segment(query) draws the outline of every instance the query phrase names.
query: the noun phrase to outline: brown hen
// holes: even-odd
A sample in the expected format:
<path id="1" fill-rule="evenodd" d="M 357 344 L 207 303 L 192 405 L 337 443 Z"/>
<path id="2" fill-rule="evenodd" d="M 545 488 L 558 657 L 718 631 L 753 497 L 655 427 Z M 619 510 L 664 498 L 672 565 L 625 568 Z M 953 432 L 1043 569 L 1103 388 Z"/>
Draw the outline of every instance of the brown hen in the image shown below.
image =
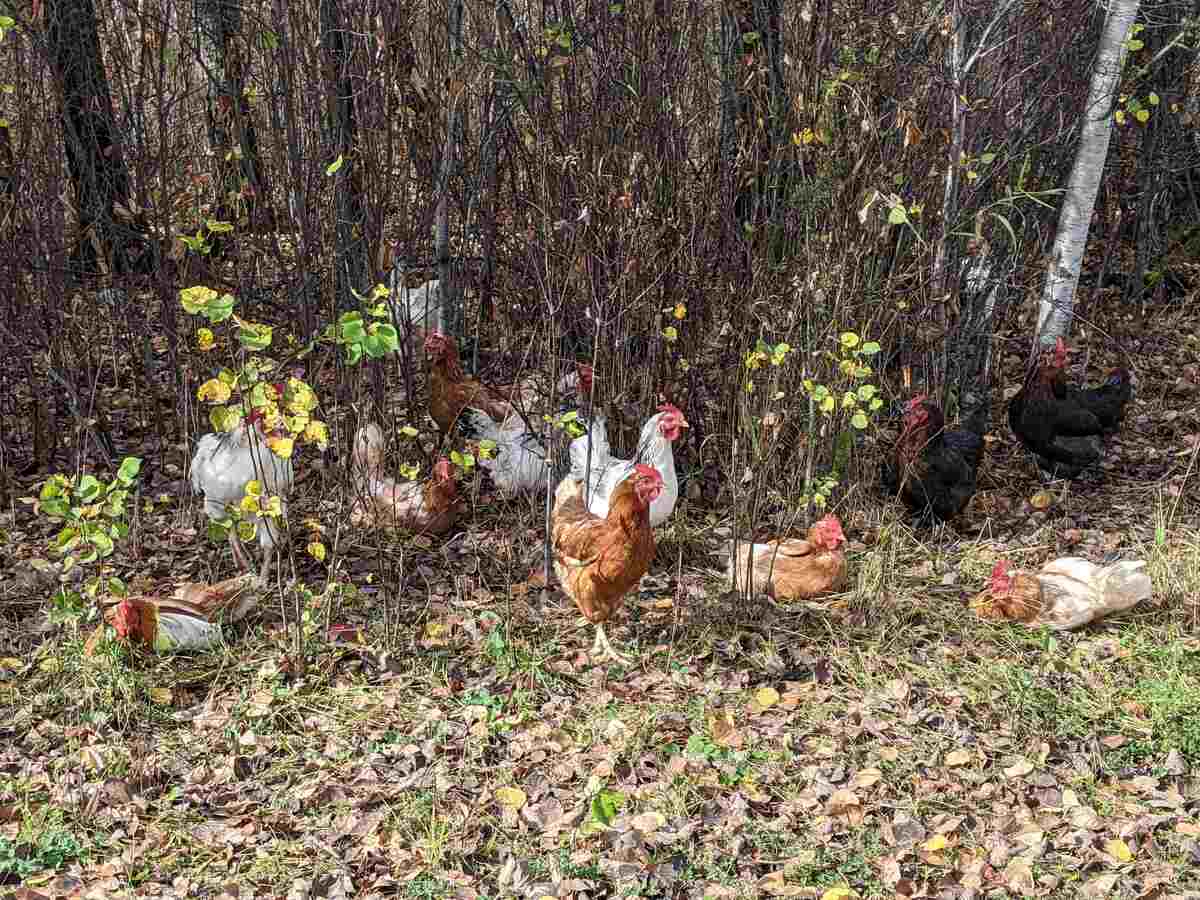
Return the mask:
<path id="1" fill-rule="evenodd" d="M 837 516 L 828 514 L 809 529 L 806 539 L 781 539 L 748 545 L 731 542 L 726 546 L 730 557 L 727 573 L 737 590 L 746 590 L 747 557 L 752 560 L 750 590 L 762 592 L 773 598 L 790 600 L 815 598 L 837 590 L 845 583 L 846 559 L 840 545 L 846 540 Z"/>
<path id="2" fill-rule="evenodd" d="M 469 407 L 481 410 L 496 421 L 502 421 L 514 410 L 503 389 L 489 387 L 476 380 L 465 376 L 455 340 L 435 330 L 429 334 L 423 345 L 430 361 L 429 398 L 430 414 L 444 435 L 454 427 L 464 408 Z"/>
<path id="3" fill-rule="evenodd" d="M 629 660 L 614 650 L 605 633 L 604 624 L 619 608 L 625 596 L 648 571 L 657 549 L 649 517 L 649 506 L 662 490 L 663 479 L 654 467 L 639 464 L 632 475 L 618 486 L 611 497 L 607 514 L 603 519 L 589 512 L 583 503 L 583 482 L 570 476 L 563 479 L 556 490 L 552 530 L 555 572 L 565 593 L 573 600 L 584 617 L 596 627 L 596 637 L 591 651 L 594 656 L 607 657 L 628 665 Z"/>

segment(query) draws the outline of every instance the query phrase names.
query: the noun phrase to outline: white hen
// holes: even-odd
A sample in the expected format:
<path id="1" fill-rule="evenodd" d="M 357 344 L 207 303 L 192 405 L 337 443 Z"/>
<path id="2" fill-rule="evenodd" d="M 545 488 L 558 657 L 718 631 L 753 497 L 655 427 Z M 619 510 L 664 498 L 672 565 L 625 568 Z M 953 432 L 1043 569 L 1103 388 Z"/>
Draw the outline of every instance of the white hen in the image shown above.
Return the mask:
<path id="1" fill-rule="evenodd" d="M 389 283 L 390 297 L 393 307 L 396 327 L 402 334 L 406 333 L 405 320 L 406 320 L 415 340 L 420 342 L 428 332 L 444 330 L 444 318 L 439 280 L 430 280 L 415 288 L 406 288 L 400 276 L 400 270 L 398 266 L 390 272 Z"/>
<path id="2" fill-rule="evenodd" d="M 546 450 L 538 436 L 529 431 L 524 418 L 514 410 L 499 424 L 483 411 L 467 407 L 459 418 L 459 427 L 462 433 L 473 439 L 494 441 L 497 450 L 491 459 L 479 459 L 479 465 L 488 472 L 500 493 L 510 497 L 520 493 L 539 493 L 546 488 Z M 559 380 L 557 391 L 560 397 L 565 398 L 574 393 L 581 409 L 585 407 L 592 392 L 593 371 L 590 365 L 577 364 L 575 370 L 566 374 Z"/>
<path id="3" fill-rule="evenodd" d="M 260 577 L 264 582 L 285 537 L 286 501 L 294 480 L 292 460 L 279 457 L 268 448 L 260 420 L 261 416 L 256 411 L 231 432 L 206 434 L 199 441 L 191 462 L 191 484 L 194 491 L 204 495 L 206 515 L 211 519 L 221 519 L 227 515 L 227 507 L 240 505 L 247 484 L 254 479 L 260 482 L 264 495 L 279 496 L 284 500 L 280 519 L 252 514 L 248 517 L 256 523 L 258 540 L 264 556 Z M 235 561 L 245 570 L 253 569 L 235 528 L 228 530 Z"/>
<path id="4" fill-rule="evenodd" d="M 648 420 L 641 431 L 635 460 L 614 458 L 607 438 L 605 419 L 599 415 L 593 419 L 588 433 L 574 440 L 570 446 L 571 476 L 582 481 L 587 471 L 587 509 L 594 515 L 602 518 L 607 516 L 611 496 L 619 484 L 634 473 L 636 463 L 648 465 L 659 471 L 663 481 L 663 490 L 650 505 L 650 521 L 653 528 L 663 524 L 673 512 L 679 496 L 679 486 L 674 463 L 672 443 L 680 437 L 680 429 L 690 427 L 680 410 L 672 404 L 662 404 L 655 415 Z M 589 433 L 591 441 L 590 462 L 589 466 Z"/>

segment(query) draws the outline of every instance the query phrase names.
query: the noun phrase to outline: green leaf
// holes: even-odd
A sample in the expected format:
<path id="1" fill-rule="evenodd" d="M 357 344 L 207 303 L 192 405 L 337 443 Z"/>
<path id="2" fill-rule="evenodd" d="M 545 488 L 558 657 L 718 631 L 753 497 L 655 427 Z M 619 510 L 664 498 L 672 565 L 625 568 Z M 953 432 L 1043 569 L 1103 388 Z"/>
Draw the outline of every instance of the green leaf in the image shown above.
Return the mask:
<path id="1" fill-rule="evenodd" d="M 124 486 L 131 486 L 139 473 L 143 461 L 137 457 L 127 457 L 122 460 L 117 473 L 117 478 Z"/>
<path id="2" fill-rule="evenodd" d="M 113 576 L 108 579 L 107 584 L 107 588 L 110 594 L 118 597 L 122 597 L 126 596 L 128 592 L 126 584 L 119 578 Z"/>
<path id="3" fill-rule="evenodd" d="M 888 220 L 889 224 L 894 225 L 899 225 L 904 224 L 907 220 L 907 215 L 903 205 L 897 204 L 889 209 Z"/>
<path id="4" fill-rule="evenodd" d="M 113 551 L 114 547 L 114 543 L 108 534 L 102 531 L 96 531 L 89 535 L 89 541 L 96 549 L 100 557 L 108 557 Z"/>
<path id="5" fill-rule="evenodd" d="M 410 425 L 407 425 L 400 428 L 400 433 L 407 437 L 414 438 L 418 436 L 419 432 L 416 428 Z"/>
<path id="6" fill-rule="evenodd" d="M 873 355 L 879 353 L 881 349 L 880 345 L 876 342 L 870 341 L 865 343 L 859 348 L 859 352 L 864 355 Z"/>
<path id="7" fill-rule="evenodd" d="M 865 414 L 860 409 L 851 417 L 851 425 L 855 428 L 861 430 L 868 428 L 868 420 Z"/>
<path id="8" fill-rule="evenodd" d="M 40 511 L 52 518 L 62 518 L 66 517 L 70 510 L 70 504 L 65 498 L 57 497 L 40 501 Z"/>
<path id="9" fill-rule="evenodd" d="M 344 163 L 344 157 L 340 153 L 336 160 L 329 165 L 325 170 L 327 176 L 331 176 L 337 173 L 342 167 Z"/>
<path id="10" fill-rule="evenodd" d="M 863 384 L 856 390 L 858 400 L 865 403 L 871 400 L 877 392 L 876 386 L 869 384 Z"/>
<path id="11" fill-rule="evenodd" d="M 375 359 L 379 359 L 387 355 L 390 349 L 387 342 L 375 334 L 368 334 L 361 342 L 363 349 L 370 358 Z"/>
<path id="12" fill-rule="evenodd" d="M 255 323 L 247 323 L 238 329 L 237 336 L 239 343 L 245 348 L 254 352 L 259 352 L 266 349 L 271 345 L 273 336 L 273 327 Z"/>
<path id="13" fill-rule="evenodd" d="M 104 491 L 104 487 L 95 475 L 84 475 L 82 479 L 79 479 L 79 486 L 75 489 L 80 503 L 95 503 Z"/>
<path id="14" fill-rule="evenodd" d="M 366 338 L 367 334 L 361 315 L 358 313 L 351 313 L 340 322 L 341 328 L 341 339 L 348 342 L 360 342 Z"/>
<path id="15" fill-rule="evenodd" d="M 593 818 L 606 826 L 610 826 L 624 801 L 624 795 L 620 793 L 601 790 L 592 798 L 591 811 Z"/>
<path id="16" fill-rule="evenodd" d="M 231 233 L 234 229 L 234 225 L 229 222 L 211 219 L 206 221 L 206 227 L 209 232 L 214 234 L 225 233 Z"/>
<path id="17" fill-rule="evenodd" d="M 856 333 L 850 332 L 844 332 L 839 335 L 839 341 L 842 347 L 848 349 L 852 349 L 858 345 L 861 339 Z"/>
<path id="18" fill-rule="evenodd" d="M 346 364 L 352 366 L 358 364 L 362 357 L 363 353 L 362 343 L 355 342 L 346 344 Z"/>

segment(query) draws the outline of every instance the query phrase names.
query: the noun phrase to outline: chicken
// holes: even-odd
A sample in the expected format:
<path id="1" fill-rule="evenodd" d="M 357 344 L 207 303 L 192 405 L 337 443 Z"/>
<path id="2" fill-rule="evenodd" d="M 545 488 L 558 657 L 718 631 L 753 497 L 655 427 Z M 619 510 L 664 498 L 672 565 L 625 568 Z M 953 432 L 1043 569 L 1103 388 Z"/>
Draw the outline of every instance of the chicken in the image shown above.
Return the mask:
<path id="1" fill-rule="evenodd" d="M 444 458 L 435 463 L 431 478 L 423 483 L 412 481 L 397 482 L 383 473 L 384 438 L 379 427 L 371 422 L 358 431 L 352 452 L 353 482 L 356 494 L 350 517 L 353 524 L 359 526 L 369 524 L 400 527 L 419 533 L 441 534 L 452 527 L 461 511 L 451 463 Z"/>
<path id="2" fill-rule="evenodd" d="M 977 471 L 983 455 L 985 423 L 980 423 L 971 428 L 946 432 L 942 410 L 923 393 L 912 399 L 904 410 L 901 433 L 894 450 L 895 458 L 884 465 L 883 479 L 886 487 L 893 493 L 898 493 L 906 506 L 923 518 L 930 515 L 946 522 L 961 513 L 975 492 Z"/>
<path id="3" fill-rule="evenodd" d="M 294 480 L 293 461 L 278 456 L 267 447 L 261 411 L 255 410 L 232 432 L 206 434 L 199 441 L 191 462 L 190 480 L 193 490 L 204 495 L 206 516 L 218 521 L 228 516 L 227 507 L 241 505 L 248 482 L 255 480 L 261 484 L 263 497 L 279 496 L 282 502 L 279 517 L 264 512 L 244 514 L 256 525 L 259 544 L 264 556 L 260 576 L 265 581 L 282 542 L 286 537 L 286 500 Z M 235 560 L 241 568 L 248 570 L 252 567 L 235 528 L 230 528 L 229 537 Z"/>
<path id="4" fill-rule="evenodd" d="M 670 517 L 678 500 L 679 490 L 672 446 L 688 423 L 679 409 L 671 404 L 664 402 L 642 428 L 635 460 L 625 460 L 613 457 L 607 437 L 604 416 L 593 417 L 587 433 L 573 441 L 570 446 L 570 478 L 583 481 L 586 471 L 588 488 L 587 508 L 593 514 L 602 518 L 606 516 L 617 488 L 634 473 L 637 464 L 643 463 L 656 469 L 661 475 L 663 486 L 650 508 L 650 523 L 657 528 Z"/>
<path id="5" fill-rule="evenodd" d="M 1108 565 L 1100 566 L 1078 557 L 1067 557 L 1048 562 L 1037 573 L 1009 572 L 1010 563 L 1002 558 L 994 567 L 988 588 L 972 601 L 972 609 L 983 618 L 1016 620 L 1034 626 L 1045 625 L 1054 630 L 1074 629 L 1112 613 L 1126 611 L 1152 595 L 1151 578 L 1143 570 L 1146 561 L 1121 561 Z"/>
<path id="6" fill-rule="evenodd" d="M 628 664 L 628 659 L 612 649 L 603 625 L 619 608 L 626 593 L 636 586 L 648 570 L 657 549 L 649 515 L 650 505 L 663 489 L 663 478 L 654 468 L 638 463 L 631 476 L 622 481 L 613 492 L 604 518 L 585 509 L 582 495 L 583 482 L 569 475 L 559 483 L 555 495 L 551 536 L 555 571 L 564 592 L 570 597 L 587 620 L 597 627 L 591 654 Z"/>
<path id="7" fill-rule="evenodd" d="M 489 458 L 480 457 L 479 466 L 489 473 L 499 492 L 507 497 L 519 493 L 541 493 L 546 487 L 546 450 L 538 436 L 530 431 L 527 420 L 515 410 L 498 423 L 483 411 L 468 407 L 462 411 L 459 424 L 460 430 L 465 436 L 477 440 L 491 440 L 496 446 L 494 455 Z M 559 389 L 565 400 L 568 392 L 576 393 L 580 413 L 587 407 L 592 392 L 593 376 L 592 367 L 578 363 L 576 369 L 560 380 Z"/>
<path id="8" fill-rule="evenodd" d="M 495 421 L 504 421 L 514 409 L 502 389 L 492 388 L 464 375 L 455 340 L 435 330 L 426 337 L 424 347 L 430 361 L 429 398 L 430 414 L 444 435 L 454 427 L 464 408 L 471 407 L 481 410 Z"/>
<path id="9" fill-rule="evenodd" d="M 846 559 L 840 546 L 845 540 L 840 521 L 835 515 L 828 514 L 809 529 L 806 539 L 779 539 L 763 543 L 745 544 L 732 541 L 728 543 L 729 564 L 727 574 L 735 588 L 742 591 L 760 591 L 777 600 L 811 599 L 838 590 L 845 583 Z M 748 557 L 750 562 L 751 585 L 747 586 L 745 577 Z"/>
<path id="10" fill-rule="evenodd" d="M 1103 385 L 1095 389 L 1077 389 L 1065 383 L 1066 348 L 1061 336 L 1053 348 L 1045 349 L 1020 390 L 1010 401 L 1008 409 L 1010 427 L 1022 444 L 1034 454 L 1039 469 L 1053 477 L 1076 478 L 1086 469 L 1099 463 L 1103 455 L 1102 435 L 1118 428 L 1133 389 L 1133 376 L 1125 369 L 1114 370 Z"/>
<path id="11" fill-rule="evenodd" d="M 172 597 L 132 596 L 102 602 L 102 612 L 105 622 L 114 628 L 118 641 L 158 651 L 205 649 L 221 641 L 220 621 L 234 622 L 243 618 L 256 607 L 259 597 L 257 578 L 250 572 L 216 584 L 186 583 L 175 590 Z M 97 639 L 104 633 L 102 625 L 88 642 L 87 652 L 91 652 Z"/>
<path id="12" fill-rule="evenodd" d="M 416 288 L 407 288 L 401 279 L 401 268 L 397 265 L 389 274 L 389 287 L 395 326 L 402 336 L 410 331 L 415 340 L 423 340 L 430 332 L 442 330 L 443 325 L 443 315 L 440 280 L 428 281 Z"/>

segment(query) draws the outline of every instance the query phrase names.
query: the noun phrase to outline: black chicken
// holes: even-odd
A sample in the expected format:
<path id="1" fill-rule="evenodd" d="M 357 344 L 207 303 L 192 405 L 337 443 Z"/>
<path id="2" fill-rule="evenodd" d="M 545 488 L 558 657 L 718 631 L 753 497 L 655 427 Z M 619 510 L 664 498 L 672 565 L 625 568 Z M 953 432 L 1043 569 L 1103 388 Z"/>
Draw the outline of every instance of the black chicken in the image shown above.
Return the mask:
<path id="1" fill-rule="evenodd" d="M 1101 386 L 1089 390 L 1066 385 L 1065 376 L 1067 350 L 1061 337 L 1054 346 L 1043 351 L 1019 392 L 1011 399 L 1008 409 L 1010 427 L 1022 444 L 1033 453 L 1040 470 L 1055 478 L 1076 478 L 1086 469 L 1099 463 L 1105 450 L 1101 436 L 1118 429 L 1133 390 L 1133 377 L 1127 369 L 1114 369 Z"/>
<path id="2" fill-rule="evenodd" d="M 883 469 L 883 481 L 891 493 L 898 493 L 905 504 L 923 519 L 931 515 L 945 522 L 961 513 L 975 492 L 977 471 L 983 455 L 986 421 L 968 421 L 967 428 L 946 432 L 943 411 L 924 394 L 910 400 L 904 412 L 901 433 L 894 448 L 894 459 L 886 462 Z"/>

